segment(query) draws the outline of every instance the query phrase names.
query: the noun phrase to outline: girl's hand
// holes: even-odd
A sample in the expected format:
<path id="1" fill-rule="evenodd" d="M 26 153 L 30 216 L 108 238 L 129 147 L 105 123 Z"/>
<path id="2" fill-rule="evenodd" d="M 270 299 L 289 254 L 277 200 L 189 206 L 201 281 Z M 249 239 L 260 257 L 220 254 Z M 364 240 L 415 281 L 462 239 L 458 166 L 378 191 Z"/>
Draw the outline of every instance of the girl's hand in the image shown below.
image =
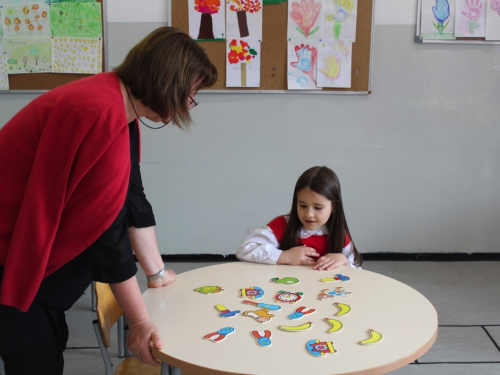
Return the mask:
<path id="1" fill-rule="evenodd" d="M 127 338 L 127 347 L 139 361 L 154 366 L 160 366 L 160 362 L 153 357 L 150 350 L 150 345 L 152 345 L 158 350 L 162 349 L 162 342 L 158 331 L 153 323 L 148 318 L 143 320 L 129 323 L 129 330 Z"/>
<path id="2" fill-rule="evenodd" d="M 344 255 L 340 253 L 328 253 L 318 259 L 315 264 L 313 268 L 317 270 L 330 270 L 336 268 L 340 266 L 350 266 L 350 263 Z"/>
<path id="3" fill-rule="evenodd" d="M 147 284 L 148 288 L 156 288 L 169 285 L 173 283 L 176 279 L 176 274 L 171 269 L 167 269 L 165 274 L 160 278 L 154 281 L 148 281 Z"/>
<path id="4" fill-rule="evenodd" d="M 278 259 L 277 264 L 300 265 L 312 265 L 316 263 L 315 258 L 317 258 L 319 255 L 314 248 L 303 246 L 297 246 L 284 251 L 283 251 Z"/>

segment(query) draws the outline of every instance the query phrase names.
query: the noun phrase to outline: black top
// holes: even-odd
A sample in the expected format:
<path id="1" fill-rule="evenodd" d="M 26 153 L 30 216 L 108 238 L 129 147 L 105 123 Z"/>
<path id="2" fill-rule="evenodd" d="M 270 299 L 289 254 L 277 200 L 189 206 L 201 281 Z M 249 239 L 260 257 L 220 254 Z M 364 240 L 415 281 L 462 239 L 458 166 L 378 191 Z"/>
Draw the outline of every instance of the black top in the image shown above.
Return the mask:
<path id="1" fill-rule="evenodd" d="M 129 239 L 128 228 L 132 226 L 137 228 L 150 227 L 156 224 L 152 208 L 144 193 L 139 164 L 139 139 L 137 126 L 135 120 L 129 124 L 131 155 L 131 172 L 128 193 L 124 205 L 111 226 L 101 235 L 99 239 L 81 254 L 43 280 L 36 297 L 37 300 L 49 306 L 57 309 L 68 310 L 86 289 L 92 280 L 107 283 L 119 283 L 127 280 L 136 274 L 137 268 Z"/>

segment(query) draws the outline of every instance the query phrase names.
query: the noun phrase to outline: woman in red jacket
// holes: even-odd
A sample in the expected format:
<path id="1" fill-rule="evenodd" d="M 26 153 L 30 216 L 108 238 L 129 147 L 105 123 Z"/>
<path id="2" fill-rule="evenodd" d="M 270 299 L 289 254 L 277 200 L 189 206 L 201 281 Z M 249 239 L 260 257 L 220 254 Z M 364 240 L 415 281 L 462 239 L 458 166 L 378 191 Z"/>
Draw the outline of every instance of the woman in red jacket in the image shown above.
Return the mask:
<path id="1" fill-rule="evenodd" d="M 189 111 L 196 105 L 195 96 L 199 89 L 213 85 L 217 79 L 217 71 L 204 52 L 188 35 L 175 28 L 163 27 L 152 32 L 131 50 L 122 64 L 111 73 L 103 73 L 67 84 L 41 95 L 16 114 L 0 131 L 0 295 L 0 354 L 5 364 L 6 373 L 62 374 L 64 352 L 68 335 L 64 314 L 82 294 L 93 280 L 109 283 L 124 312 L 130 327 L 127 346 L 140 361 L 157 365 L 149 350 L 150 343 L 160 348 L 162 344 L 156 328 L 149 320 L 135 276 L 134 251 L 148 278 L 148 287 L 161 287 L 175 281 L 175 273 L 165 268 L 159 252 L 154 230 L 155 220 L 151 206 L 145 196 L 139 168 L 140 148 L 139 119 L 143 117 L 155 122 L 171 123 L 185 129 L 191 121 Z"/>

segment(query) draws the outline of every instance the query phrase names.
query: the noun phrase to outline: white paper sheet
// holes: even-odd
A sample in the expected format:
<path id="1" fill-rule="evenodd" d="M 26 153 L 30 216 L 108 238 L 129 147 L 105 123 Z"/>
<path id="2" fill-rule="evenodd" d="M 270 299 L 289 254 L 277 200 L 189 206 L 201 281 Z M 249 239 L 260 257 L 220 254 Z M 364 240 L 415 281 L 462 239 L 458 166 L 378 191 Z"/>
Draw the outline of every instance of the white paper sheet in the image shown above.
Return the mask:
<path id="1" fill-rule="evenodd" d="M 326 0 L 324 4 L 323 36 L 322 39 L 326 39 L 349 40 L 355 43 L 356 34 L 357 12 L 357 0 Z"/>
<path id="2" fill-rule="evenodd" d="M 260 56 L 261 52 L 261 42 L 257 39 L 248 38 L 244 39 L 233 39 L 227 41 L 226 56 L 226 87 L 260 87 L 260 70 L 261 60 Z"/>
<path id="3" fill-rule="evenodd" d="M 225 7 L 223 1 L 215 0 L 188 0 L 189 30 L 189 35 L 194 39 L 220 39 L 225 40 Z"/>
<path id="4" fill-rule="evenodd" d="M 9 83 L 7 69 L 7 53 L 5 52 L 0 52 L 0 90 L 9 90 Z"/>
<path id="5" fill-rule="evenodd" d="M 486 0 L 456 0 L 455 36 L 458 37 L 485 37 L 486 4 Z"/>
<path id="6" fill-rule="evenodd" d="M 488 4 L 486 12 L 486 40 L 500 40 L 500 0 L 488 0 Z"/>
<path id="7" fill-rule="evenodd" d="M 28 4 L 26 5 L 11 5 L 3 7 L 1 18 L 3 34 L 4 37 L 14 37 L 51 36 L 49 9 L 49 4 Z"/>
<path id="8" fill-rule="evenodd" d="M 423 39 L 455 39 L 455 0 L 422 0 L 421 14 L 420 35 Z"/>
<path id="9" fill-rule="evenodd" d="M 61 37 L 52 37 L 52 72 L 57 73 L 93 74 L 101 73 L 102 69 L 102 40 L 99 38 L 83 38 Z"/>
<path id="10" fill-rule="evenodd" d="M 288 3 L 288 12 L 287 37 L 289 40 L 294 39 L 318 39 L 322 37 L 323 9 L 323 0 L 290 0 Z"/>
<path id="11" fill-rule="evenodd" d="M 263 8 L 260 0 L 229 0 L 226 4 L 226 29 L 227 39 L 237 39 L 252 38 L 262 40 L 262 30 Z"/>
<path id="12" fill-rule="evenodd" d="M 41 72 L 51 72 L 51 37 L 47 36 L 41 37 L 4 37 L 3 42 L 4 48 L 7 53 L 8 74 L 32 73 Z"/>
<path id="13" fill-rule="evenodd" d="M 352 42 L 340 40 L 320 40 L 318 44 L 317 85 L 319 87 L 326 87 L 347 88 L 351 87 L 352 53 Z"/>
<path id="14" fill-rule="evenodd" d="M 287 77 L 288 89 L 305 90 L 311 90 L 318 89 L 316 83 L 316 70 L 318 54 L 317 50 L 318 40 L 296 39 L 288 42 L 287 71 Z"/>

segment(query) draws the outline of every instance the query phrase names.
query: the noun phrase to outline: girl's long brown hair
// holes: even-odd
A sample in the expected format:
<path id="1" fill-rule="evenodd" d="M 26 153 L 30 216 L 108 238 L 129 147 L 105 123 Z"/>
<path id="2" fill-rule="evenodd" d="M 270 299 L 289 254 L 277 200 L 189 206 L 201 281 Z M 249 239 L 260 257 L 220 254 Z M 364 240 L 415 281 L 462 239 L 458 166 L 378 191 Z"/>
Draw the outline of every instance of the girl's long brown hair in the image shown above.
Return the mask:
<path id="1" fill-rule="evenodd" d="M 298 234 L 302 224 L 297 213 L 297 197 L 299 192 L 305 188 L 309 188 L 316 193 L 321 195 L 328 199 L 332 204 L 333 211 L 329 219 L 325 225 L 328 232 L 328 253 L 341 253 L 344 246 L 345 236 L 347 234 L 351 240 L 352 246 L 352 255 L 354 253 L 355 265 L 360 266 L 362 263 L 362 259 L 355 246 L 346 221 L 342 202 L 340 182 L 336 174 L 330 169 L 324 166 L 317 166 L 309 169 L 300 176 L 296 183 L 293 196 L 292 206 L 289 215 L 289 221 L 284 234 L 280 249 L 285 250 L 298 246 Z"/>

